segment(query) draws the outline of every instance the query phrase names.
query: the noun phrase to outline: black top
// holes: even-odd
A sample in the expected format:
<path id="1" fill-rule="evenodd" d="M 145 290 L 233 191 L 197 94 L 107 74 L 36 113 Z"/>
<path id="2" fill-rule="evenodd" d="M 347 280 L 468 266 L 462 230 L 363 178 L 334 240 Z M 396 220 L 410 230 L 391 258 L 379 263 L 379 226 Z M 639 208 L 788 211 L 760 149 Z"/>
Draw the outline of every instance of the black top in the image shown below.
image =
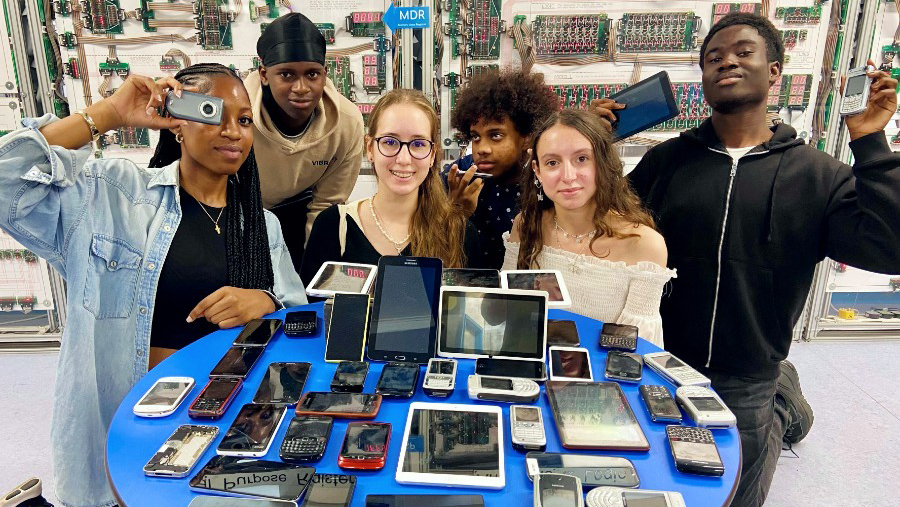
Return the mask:
<path id="1" fill-rule="evenodd" d="M 734 163 L 708 120 L 700 126 L 649 150 L 628 178 L 634 188 L 653 213 L 667 245 L 669 266 L 679 272 L 667 297 L 662 298 L 661 309 L 666 349 L 696 368 L 771 381 L 779 375 L 779 362 L 787 356 L 792 338 L 792 330 L 803 309 L 817 263 L 827 257 L 867 270 L 896 273 L 900 267 L 900 157 L 890 151 L 884 132 L 873 133 L 850 142 L 856 163 L 853 169 L 797 139 L 795 130 L 784 123 L 774 127 L 772 139 L 758 146 Z"/>
<path id="2" fill-rule="evenodd" d="M 371 244 L 357 223 L 351 217 L 347 217 L 346 241 L 344 254 L 340 255 L 339 230 L 340 213 L 336 204 L 318 214 L 311 230 L 299 275 L 307 288 L 321 265 L 328 261 L 377 265 L 381 255 Z M 464 241 L 464 251 L 467 261 L 467 267 L 481 267 L 477 234 L 472 224 L 468 221 Z M 404 256 L 412 256 L 411 248 L 408 244 L 400 254 Z"/>
<path id="3" fill-rule="evenodd" d="M 505 183 L 498 183 L 492 178 L 484 180 L 484 185 L 479 195 L 476 208 L 470 219 L 477 232 L 481 249 L 480 253 L 482 268 L 501 269 L 505 254 L 505 247 L 502 240 L 502 234 L 511 230 L 515 218 L 519 211 L 520 188 L 517 177 Z M 459 171 L 467 171 L 474 161 L 471 154 L 456 161 Z M 447 187 L 447 174 L 443 172 L 442 177 Z"/>
<path id="4" fill-rule="evenodd" d="M 213 221 L 203 210 L 200 203 L 182 188 L 179 189 L 182 218 L 162 266 L 157 291 L 152 323 L 150 346 L 179 349 L 220 328 L 203 318 L 187 324 L 186 319 L 192 309 L 203 299 L 216 290 L 229 284 L 226 254 L 226 219 L 224 209 L 204 206 L 214 220 L 222 210 L 222 215 L 218 222 L 222 234 L 216 233 Z"/>

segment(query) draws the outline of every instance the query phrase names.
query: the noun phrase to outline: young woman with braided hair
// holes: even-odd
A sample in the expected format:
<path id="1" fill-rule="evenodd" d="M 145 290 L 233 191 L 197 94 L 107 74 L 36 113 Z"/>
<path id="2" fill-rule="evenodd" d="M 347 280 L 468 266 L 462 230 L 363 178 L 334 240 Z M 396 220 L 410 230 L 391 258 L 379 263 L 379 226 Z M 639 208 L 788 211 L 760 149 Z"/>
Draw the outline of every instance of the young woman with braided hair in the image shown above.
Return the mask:
<path id="1" fill-rule="evenodd" d="M 216 329 L 241 325 L 284 306 L 307 302 L 274 216 L 262 210 L 257 172 L 252 152 L 252 109 L 242 82 L 225 66 L 204 64 L 186 68 L 174 77 L 157 80 L 132 75 L 114 94 L 61 121 L 49 115 L 23 121 L 24 127 L 0 139 L 0 210 L 0 228 L 53 265 L 67 281 L 67 323 L 61 343 L 51 437 L 57 496 L 66 505 L 105 507 L 115 504 L 104 470 L 106 430 L 121 400 L 149 368 L 171 352 Z M 148 171 L 125 159 L 91 159 L 88 144 L 107 131 L 127 127 L 160 129 L 161 139 Z M 223 98 L 222 124 L 212 126 L 157 115 L 169 89 L 178 95 L 184 89 Z"/>

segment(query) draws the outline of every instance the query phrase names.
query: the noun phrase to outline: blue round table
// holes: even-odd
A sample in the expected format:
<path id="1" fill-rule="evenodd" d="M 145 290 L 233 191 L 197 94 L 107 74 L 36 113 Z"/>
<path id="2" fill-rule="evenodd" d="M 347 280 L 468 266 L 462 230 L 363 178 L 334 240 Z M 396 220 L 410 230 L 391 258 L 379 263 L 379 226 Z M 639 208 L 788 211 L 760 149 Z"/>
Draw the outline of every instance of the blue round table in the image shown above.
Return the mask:
<path id="1" fill-rule="evenodd" d="M 329 391 L 336 364 L 323 362 L 325 343 L 322 321 L 323 302 L 299 308 L 316 310 L 320 317 L 320 334 L 309 338 L 289 338 L 280 332 L 270 343 L 245 381 L 244 386 L 222 419 L 214 421 L 189 419 L 187 412 L 188 406 L 206 384 L 209 373 L 232 343 L 241 328 L 216 332 L 186 347 L 161 363 L 138 382 L 121 403 L 110 425 L 107 444 L 107 467 L 110 481 L 122 507 L 186 506 L 196 494 L 189 490 L 188 481 L 215 453 L 215 449 L 243 404 L 250 403 L 270 361 L 305 361 L 313 364 L 304 391 Z M 367 494 L 482 494 L 487 506 L 523 506 L 532 504 L 532 483 L 526 476 L 524 454 L 514 450 L 509 437 L 508 404 L 497 403 L 504 408 L 505 454 L 507 485 L 501 490 L 403 485 L 394 480 L 410 401 L 473 404 L 466 392 L 466 377 L 474 372 L 474 360 L 461 359 L 459 363 L 455 393 L 444 400 L 426 396 L 421 389 L 421 376 L 416 394 L 410 399 L 385 399 L 375 420 L 391 423 L 393 427 L 386 467 L 376 472 L 343 471 L 336 464 L 348 419 L 336 419 L 325 455 L 320 462 L 312 464 L 318 472 L 352 474 L 359 477 L 351 507 L 364 507 Z M 650 452 L 566 450 L 561 447 L 547 398 L 542 394 L 538 401 L 544 415 L 548 452 L 570 452 L 624 456 L 633 462 L 644 489 L 680 491 L 690 507 L 729 505 L 740 470 L 740 440 L 736 429 L 713 431 L 725 468 L 725 475 L 719 478 L 688 475 L 676 471 L 665 435 L 665 424 L 652 422 L 639 396 L 637 384 L 621 383 L 622 388 L 651 446 Z M 143 467 L 176 428 L 183 424 L 210 424 L 220 427 L 220 433 L 190 475 L 184 479 L 156 478 L 144 475 Z M 156 380 L 165 376 L 191 376 L 196 382 L 193 390 L 172 415 L 158 419 L 139 418 L 132 413 L 133 406 Z M 582 344 L 590 351 L 595 381 L 604 380 L 605 354 L 598 344 L 600 322 L 561 310 L 550 310 L 550 318 L 575 320 Z M 293 411 L 291 407 L 268 454 L 263 459 L 278 461 L 279 449 Z M 363 392 L 373 392 L 382 368 L 382 363 L 372 363 Z M 642 383 L 667 385 L 674 393 L 674 388 L 649 368 L 645 368 Z M 648 342 L 640 340 L 637 352 L 641 354 L 660 350 Z M 285 311 L 278 311 L 271 316 L 283 318 Z"/>

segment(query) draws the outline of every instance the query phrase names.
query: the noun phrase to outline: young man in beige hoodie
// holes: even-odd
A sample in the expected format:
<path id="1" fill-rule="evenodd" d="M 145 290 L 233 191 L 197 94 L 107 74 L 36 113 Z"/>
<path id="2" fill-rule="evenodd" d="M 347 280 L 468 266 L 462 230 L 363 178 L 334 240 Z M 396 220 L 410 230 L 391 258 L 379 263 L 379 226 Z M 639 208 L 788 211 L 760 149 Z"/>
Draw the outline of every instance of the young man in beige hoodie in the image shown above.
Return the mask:
<path id="1" fill-rule="evenodd" d="M 362 161 L 364 133 L 362 117 L 357 107 L 339 93 L 326 75 L 325 58 L 325 39 L 310 20 L 301 14 L 293 13 L 275 19 L 258 40 L 257 51 L 261 61 L 260 69 L 250 74 L 244 82 L 252 101 L 255 132 L 254 147 L 259 173 L 263 205 L 279 217 L 295 266 L 299 269 L 306 237 L 318 213 L 332 205 L 346 201 L 355 185 Z"/>

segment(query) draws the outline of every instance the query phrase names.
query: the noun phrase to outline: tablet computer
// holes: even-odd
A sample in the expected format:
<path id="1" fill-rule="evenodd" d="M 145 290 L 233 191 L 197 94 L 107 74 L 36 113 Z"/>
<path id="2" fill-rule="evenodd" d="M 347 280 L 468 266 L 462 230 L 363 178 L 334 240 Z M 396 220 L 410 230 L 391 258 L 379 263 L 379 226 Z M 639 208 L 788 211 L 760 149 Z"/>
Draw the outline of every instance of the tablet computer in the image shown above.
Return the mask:
<path id="1" fill-rule="evenodd" d="M 613 125 L 613 140 L 618 141 L 653 127 L 679 115 L 679 112 L 670 80 L 666 71 L 662 71 L 652 76 L 609 96 L 618 103 L 625 104 L 627 108 L 613 111 L 618 120 Z"/>
<path id="2" fill-rule="evenodd" d="M 398 483 L 500 489 L 505 486 L 504 437 L 504 427 L 501 408 L 496 406 L 413 402 L 410 406 L 395 477 Z"/>
<path id="3" fill-rule="evenodd" d="M 330 297 L 337 293 L 354 294 L 367 294 L 375 278 L 377 267 L 373 265 L 326 261 L 320 268 L 306 289 L 307 295 L 318 297 Z"/>
<path id="4" fill-rule="evenodd" d="M 501 288 L 500 274 L 498 270 L 494 269 L 444 268 L 442 276 L 442 286 L 471 287 L 494 288 Z"/>
<path id="5" fill-rule="evenodd" d="M 438 341 L 438 355 L 444 357 L 472 358 L 495 357 L 536 359 L 545 360 L 546 351 L 547 294 L 543 292 L 506 289 L 491 289 L 456 287 L 442 287 L 440 293 Z"/>
<path id="6" fill-rule="evenodd" d="M 367 357 L 374 361 L 398 361 L 425 364 L 434 356 L 437 326 L 438 298 L 441 283 L 442 263 L 440 259 L 423 257 L 382 256 L 378 262 L 378 278 L 376 282 L 373 307 L 368 329 Z"/>
<path id="7" fill-rule="evenodd" d="M 548 381 L 545 385 L 546 391 L 554 417 L 562 446 L 569 449 L 602 449 L 647 451 L 650 446 L 619 384 L 612 382 L 562 381 Z"/>
<path id="8" fill-rule="evenodd" d="M 506 289 L 529 290 L 541 291 L 548 294 L 548 306 L 552 308 L 562 308 L 571 306 L 571 300 L 563 276 L 559 270 L 509 270 L 500 272 L 502 288 Z"/>

